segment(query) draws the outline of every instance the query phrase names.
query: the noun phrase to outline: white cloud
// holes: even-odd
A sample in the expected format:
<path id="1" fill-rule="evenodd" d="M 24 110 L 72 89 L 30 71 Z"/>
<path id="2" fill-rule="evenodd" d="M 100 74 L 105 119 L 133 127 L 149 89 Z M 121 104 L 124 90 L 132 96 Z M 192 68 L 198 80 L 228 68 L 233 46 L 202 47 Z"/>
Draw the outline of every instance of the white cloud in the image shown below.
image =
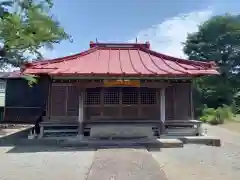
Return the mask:
<path id="1" fill-rule="evenodd" d="M 43 47 L 39 49 L 39 51 L 42 55 L 44 60 L 48 59 L 52 59 L 57 57 L 57 55 L 56 51 L 52 50 L 51 50 Z M 30 62 L 33 61 L 37 59 L 37 54 L 33 54 L 29 52 L 26 51 L 24 54 L 27 58 L 28 57 Z"/>
<path id="2" fill-rule="evenodd" d="M 44 59 L 52 59 L 57 57 L 57 55 L 56 51 L 52 50 L 49 50 L 45 48 L 40 48 L 39 51 L 42 55 Z M 8 65 L 5 67 L 0 69 L 0 71 L 5 72 L 12 72 L 18 70 L 20 70 L 20 68 L 14 67 L 12 65 Z M 30 60 L 28 61 L 32 62 L 31 61 L 36 59 L 37 56 L 28 52 L 24 52 L 24 54 L 27 58 L 28 56 Z"/>
<path id="3" fill-rule="evenodd" d="M 203 23 L 205 21 L 213 15 L 213 11 L 209 9 L 206 10 L 193 12 L 192 12 L 185 14 L 180 14 L 174 17 L 167 19 L 161 23 L 153 26 L 150 28 L 140 31 L 137 35 L 138 41 L 141 42 L 149 41 L 151 45 L 151 49 L 170 55 L 177 57 L 185 57 L 185 56 L 182 50 L 183 46 L 182 44 L 186 39 L 188 33 L 192 33 L 197 31 L 198 29 L 199 24 Z M 130 40 L 132 42 L 136 40 Z"/>
<path id="4" fill-rule="evenodd" d="M 58 53 L 53 49 L 49 50 L 51 49 L 42 48 L 39 50 L 42 55 L 44 59 L 53 59 L 58 57 Z"/>

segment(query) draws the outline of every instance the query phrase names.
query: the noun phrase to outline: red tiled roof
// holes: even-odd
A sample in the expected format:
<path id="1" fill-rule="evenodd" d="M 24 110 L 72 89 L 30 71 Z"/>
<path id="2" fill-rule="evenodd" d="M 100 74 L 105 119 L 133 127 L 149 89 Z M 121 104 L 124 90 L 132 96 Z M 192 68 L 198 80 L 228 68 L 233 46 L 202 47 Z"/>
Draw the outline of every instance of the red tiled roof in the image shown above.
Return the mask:
<path id="1" fill-rule="evenodd" d="M 26 64 L 23 70 L 23 74 L 45 74 L 63 76 L 75 75 L 90 76 L 94 75 L 101 76 L 111 75 L 112 76 L 197 76 L 202 75 L 219 74 L 214 63 L 209 63 L 197 61 L 187 60 L 172 57 L 150 50 L 150 43 L 142 44 L 118 44 L 96 43 L 90 43 L 90 49 L 81 53 L 57 59 L 37 62 Z"/>

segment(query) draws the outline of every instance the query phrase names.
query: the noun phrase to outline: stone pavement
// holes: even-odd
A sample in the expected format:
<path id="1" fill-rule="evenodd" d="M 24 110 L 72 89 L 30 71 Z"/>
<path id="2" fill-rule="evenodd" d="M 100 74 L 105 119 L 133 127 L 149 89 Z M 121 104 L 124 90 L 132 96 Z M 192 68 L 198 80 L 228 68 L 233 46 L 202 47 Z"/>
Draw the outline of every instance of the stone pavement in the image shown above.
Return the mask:
<path id="1" fill-rule="evenodd" d="M 29 180 L 64 180 L 68 179 L 75 180 L 129 180 L 127 179 L 136 180 L 203 180 L 239 180 L 240 174 L 240 135 L 221 128 L 206 125 L 209 131 L 209 135 L 221 138 L 224 144 L 220 147 L 215 147 L 200 145 L 187 145 L 183 148 L 173 148 L 163 149 L 159 152 L 149 152 L 145 149 L 136 149 L 132 148 L 118 149 L 105 149 L 97 150 L 84 149 L 80 147 L 70 147 L 32 146 L 23 146 L 17 145 L 13 147 L 0 147 L 0 180 L 16 180 L 20 179 Z"/>
<path id="2" fill-rule="evenodd" d="M 23 147 L 17 146 L 19 147 L 0 147 L 0 180 L 86 180 L 89 170 L 93 161 L 95 150 L 84 150 L 73 148 L 61 148 L 37 146 L 21 146 Z"/>
<path id="3" fill-rule="evenodd" d="M 216 147 L 200 145 L 185 145 L 184 148 L 172 149 L 162 149 L 161 152 L 152 152 L 153 156 L 158 162 L 161 168 L 163 168 L 168 180 L 239 180 L 240 174 L 240 134 L 232 132 L 228 130 L 221 128 L 217 126 L 204 125 L 204 128 L 208 128 L 208 135 L 217 137 L 221 139 L 222 143 L 222 147 Z"/>
<path id="4" fill-rule="evenodd" d="M 98 179 L 105 180 L 167 180 L 164 172 L 160 168 L 159 164 L 154 160 L 149 152 L 145 149 L 135 149 L 129 148 L 131 149 L 103 149 L 96 152 L 92 167 L 89 173 L 87 180 L 100 180 Z"/>
<path id="5" fill-rule="evenodd" d="M 17 147 L 0 147 L 0 180 L 17 180 L 21 179 L 28 180 L 68 180 L 66 179 L 75 180 L 167 180 L 164 173 L 160 168 L 158 163 L 153 159 L 151 154 L 145 149 L 136 149 L 132 148 L 120 149 L 104 149 L 96 150 L 73 148 L 60 148 L 45 146 L 21 146 Z"/>

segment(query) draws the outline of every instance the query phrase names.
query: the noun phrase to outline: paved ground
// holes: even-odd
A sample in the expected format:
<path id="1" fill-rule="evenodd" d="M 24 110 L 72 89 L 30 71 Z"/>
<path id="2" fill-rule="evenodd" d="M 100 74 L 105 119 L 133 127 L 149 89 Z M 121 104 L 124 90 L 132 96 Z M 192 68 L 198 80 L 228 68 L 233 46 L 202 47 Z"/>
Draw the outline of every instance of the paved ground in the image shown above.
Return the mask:
<path id="1" fill-rule="evenodd" d="M 94 151 L 76 151 L 75 149 L 65 148 L 58 148 L 56 149 L 48 147 L 47 148 L 39 147 L 20 147 L 11 150 L 10 146 L 6 148 L 0 147 L 0 180 L 20 180 L 18 179 L 30 180 L 85 180 L 87 176 L 93 160 L 94 156 Z M 6 154 L 9 150 L 11 151 Z"/>
<path id="2" fill-rule="evenodd" d="M 237 121 L 233 121 L 227 122 L 223 124 L 219 125 L 218 126 L 233 132 L 239 133 L 240 135 L 240 121 L 239 120 Z"/>
<path id="3" fill-rule="evenodd" d="M 15 148 L 9 147 L 1 147 L 0 150 L 0 180 L 17 180 L 21 179 L 28 180 L 68 180 L 66 179 L 75 180 L 151 180 L 167 180 L 164 172 L 160 170 L 157 161 L 152 158 L 151 154 L 144 149 L 104 149 L 96 151 L 92 150 L 81 150 L 74 148 L 72 148 L 28 147 L 19 147 Z"/>
<path id="4" fill-rule="evenodd" d="M 217 136 L 221 138 L 223 143 L 223 147 L 211 147 L 200 145 L 187 145 L 183 148 L 173 149 L 162 149 L 161 152 L 146 152 L 146 150 L 122 149 L 116 149 L 100 150 L 96 152 L 93 150 L 81 150 L 74 148 L 33 147 L 0 147 L 0 180 L 15 180 L 19 179 L 32 180 L 64 180 L 68 179 L 75 180 L 93 180 L 97 179 L 106 180 L 112 180 L 125 179 L 123 180 L 146 179 L 154 180 L 157 178 L 160 180 L 223 180 L 239 180 L 240 174 L 240 135 L 222 128 L 206 126 L 209 128 L 208 134 Z M 154 158 L 152 158 L 151 153 Z"/>
<path id="5" fill-rule="evenodd" d="M 97 151 L 89 176 L 87 180 L 100 180 L 98 179 L 105 180 L 167 180 L 164 171 L 159 169 L 159 165 L 152 157 L 150 153 L 143 149 L 106 149 Z"/>
<path id="6" fill-rule="evenodd" d="M 240 174 L 240 135 L 236 133 L 231 132 L 222 128 L 206 126 L 209 129 L 208 134 L 213 135 L 220 137 L 223 143 L 221 148 L 215 147 L 211 147 L 199 145 L 187 145 L 182 149 L 164 149 L 160 152 L 154 152 L 152 153 L 154 157 L 159 163 L 162 168 L 166 174 L 168 180 L 206 180 L 239 180 Z"/>

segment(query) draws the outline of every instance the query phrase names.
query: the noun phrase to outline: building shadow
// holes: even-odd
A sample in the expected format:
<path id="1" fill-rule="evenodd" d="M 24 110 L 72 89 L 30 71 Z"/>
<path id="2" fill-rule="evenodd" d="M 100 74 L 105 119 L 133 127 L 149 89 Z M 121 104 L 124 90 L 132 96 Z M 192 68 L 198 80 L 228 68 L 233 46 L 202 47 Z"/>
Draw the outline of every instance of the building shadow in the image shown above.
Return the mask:
<path id="1" fill-rule="evenodd" d="M 21 139 L 27 138 L 29 132 L 32 127 L 31 127 L 21 130 L 18 131 L 8 135 L 9 132 L 7 132 L 3 130 L 2 135 L 1 133 L 2 137 L 0 137 L 0 146 L 8 146 L 13 145 L 19 141 Z"/>
<path id="2" fill-rule="evenodd" d="M 150 140 L 152 141 L 146 140 L 139 140 L 141 141 L 129 140 L 128 141 L 122 140 L 123 141 L 118 140 L 108 141 L 110 140 L 103 141 L 105 140 L 99 140 L 94 142 L 77 140 L 72 142 L 62 139 L 56 140 L 58 139 L 27 139 L 30 128 L 23 130 L 7 136 L 0 138 L 0 147 L 12 147 L 5 153 L 27 153 L 50 152 L 66 152 L 70 151 L 74 152 L 79 151 L 95 151 L 99 149 L 115 149 L 122 148 L 146 149 L 149 151 L 161 151 L 162 148 L 166 148 L 166 143 L 161 142 L 156 139 Z M 177 146 L 182 147 L 178 143 Z"/>
<path id="3" fill-rule="evenodd" d="M 96 151 L 96 149 L 95 148 L 85 147 L 67 147 L 49 146 L 44 145 L 46 146 L 41 145 L 37 146 L 38 145 L 29 146 L 15 145 L 13 148 L 6 152 L 7 153 L 31 153 L 48 152 L 68 152 L 85 151 Z"/>
<path id="4" fill-rule="evenodd" d="M 6 153 L 28 153 L 49 152 L 68 152 L 73 151 L 71 152 L 88 151 L 95 151 L 101 149 L 126 149 L 130 148 L 137 149 L 144 149 L 150 151 L 161 151 L 161 149 L 165 147 L 164 146 L 163 144 L 158 142 L 144 143 L 123 143 L 119 143 L 117 144 L 113 142 L 114 143 L 106 143 L 101 141 L 101 140 L 97 143 L 95 144 L 87 143 L 78 142 L 80 143 L 72 143 L 68 144 L 63 141 L 49 140 L 37 140 L 19 139 L 16 143 L 12 144 L 12 148 Z"/>
<path id="5" fill-rule="evenodd" d="M 38 145 L 29 146 L 18 145 L 14 145 L 13 148 L 12 148 L 5 153 L 30 153 L 49 152 L 70 152 L 95 151 L 102 149 L 126 149 L 130 148 L 139 149 L 146 149 L 149 151 L 157 151 L 157 152 L 161 151 L 161 148 L 159 147 L 136 146 L 114 146 L 96 147 L 89 146 L 79 147 L 70 147 L 64 146 L 66 147 L 60 146 L 56 146 Z"/>

